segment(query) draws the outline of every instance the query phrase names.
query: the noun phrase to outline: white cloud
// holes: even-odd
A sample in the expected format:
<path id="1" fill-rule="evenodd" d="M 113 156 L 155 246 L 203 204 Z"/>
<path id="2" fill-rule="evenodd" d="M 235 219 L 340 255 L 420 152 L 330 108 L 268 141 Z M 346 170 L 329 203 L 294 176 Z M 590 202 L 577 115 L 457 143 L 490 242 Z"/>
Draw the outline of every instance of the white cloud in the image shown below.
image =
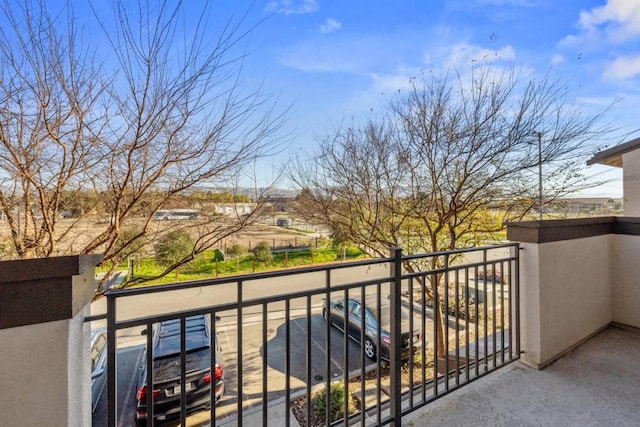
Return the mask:
<path id="1" fill-rule="evenodd" d="M 315 12 L 320 8 L 316 0 L 304 0 L 300 1 L 296 0 L 278 0 L 276 1 L 272 1 L 267 4 L 265 8 L 267 12 L 287 15 L 296 14 L 306 14 Z"/>
<path id="2" fill-rule="evenodd" d="M 335 31 L 341 29 L 342 25 L 341 22 L 338 21 L 332 18 L 326 18 L 328 19 L 324 22 L 326 23 L 320 25 L 320 32 L 324 34 L 327 34 Z"/>
<path id="3" fill-rule="evenodd" d="M 551 65 L 554 66 L 561 64 L 561 63 L 565 62 L 565 58 L 563 55 L 559 54 L 556 54 L 552 56 L 551 61 Z"/>
<path id="4" fill-rule="evenodd" d="M 580 12 L 579 25 L 585 32 L 602 31 L 610 42 L 620 43 L 640 36 L 640 2 L 636 0 L 608 0 L 604 6 L 594 8 L 589 11 Z"/>
<path id="5" fill-rule="evenodd" d="M 632 55 L 619 57 L 608 65 L 604 71 L 603 76 L 606 79 L 612 80 L 632 78 L 636 76 L 640 75 L 640 54 L 636 55 Z"/>

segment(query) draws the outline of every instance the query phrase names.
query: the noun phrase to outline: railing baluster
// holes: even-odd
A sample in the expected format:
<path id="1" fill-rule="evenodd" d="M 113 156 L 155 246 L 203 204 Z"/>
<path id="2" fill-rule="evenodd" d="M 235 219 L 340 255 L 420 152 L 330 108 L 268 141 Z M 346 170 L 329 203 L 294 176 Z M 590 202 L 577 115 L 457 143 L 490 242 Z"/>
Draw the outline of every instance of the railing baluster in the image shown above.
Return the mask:
<path id="1" fill-rule="evenodd" d="M 465 297 L 464 295 L 465 301 L 465 377 L 467 384 L 470 380 L 470 362 L 471 356 L 469 346 L 470 342 L 469 335 L 469 325 L 471 308 L 469 302 L 469 269 L 465 267 Z"/>
<path id="2" fill-rule="evenodd" d="M 376 370 L 377 374 L 376 378 L 377 382 L 377 415 L 376 413 L 377 421 L 377 425 L 381 425 L 382 399 L 381 392 L 382 386 L 382 382 L 381 378 L 382 374 L 382 365 L 379 357 L 376 361 Z M 377 312 L 381 312 L 381 303 L 382 283 L 378 281 L 376 292 L 376 306 Z M 377 322 L 376 339 L 376 344 L 377 348 L 381 348 L 381 326 L 380 322 Z"/>
<path id="3" fill-rule="evenodd" d="M 311 419 L 311 393 L 312 371 L 312 365 L 311 356 L 312 352 L 311 339 L 312 335 L 311 320 L 311 295 L 308 295 L 306 301 L 306 396 L 308 404 L 306 406 L 306 413 L 307 419 Z M 262 425 L 266 425 L 265 421 Z"/>
<path id="4" fill-rule="evenodd" d="M 391 426 L 397 426 L 401 425 L 401 415 L 402 411 L 401 404 L 401 324 L 401 293 L 402 271 L 402 252 L 400 248 L 392 248 L 390 254 L 392 259 L 390 275 L 392 279 L 390 289 L 391 338 L 390 365 L 391 370 L 390 375 L 390 409 L 392 420 Z"/>
<path id="5" fill-rule="evenodd" d="M 325 422 L 327 426 L 331 425 L 330 414 L 330 396 L 331 374 L 331 342 L 330 338 L 331 334 L 331 275 L 330 270 L 327 270 L 325 274 L 325 297 L 326 319 L 327 317 L 326 326 L 326 359 L 325 382 L 325 398 L 327 403 L 326 405 L 327 411 L 325 415 Z M 307 406 L 312 404 L 311 400 L 307 400 Z"/>
<path id="6" fill-rule="evenodd" d="M 290 300 L 288 297 L 285 301 L 285 377 L 285 414 L 290 414 L 291 387 L 291 348 L 290 341 L 291 335 L 290 308 Z M 290 427 L 290 416 L 285 416 L 285 423 L 286 427 Z"/>
<path id="7" fill-rule="evenodd" d="M 365 332 L 366 328 L 366 319 L 365 315 L 361 315 L 360 336 L 360 370 L 361 374 L 360 377 L 360 390 L 362 399 L 361 404 L 360 414 L 361 422 L 361 426 L 365 426 L 366 397 L 365 380 L 365 366 L 366 368 L 364 349 Z M 361 301 L 365 301 L 366 294 L 365 291 L 365 286 L 362 285 L 360 295 Z"/>
<path id="8" fill-rule="evenodd" d="M 147 420 L 147 424 L 151 426 L 155 425 L 155 420 L 153 398 L 153 391 L 155 387 L 153 376 L 154 376 L 153 355 L 153 328 L 152 323 L 147 323 L 146 328 L 146 368 L 147 376 L 146 380 L 147 392 L 146 398 Z"/>
<path id="9" fill-rule="evenodd" d="M 107 306 L 107 372 L 107 427 L 116 427 L 117 421 L 117 368 L 117 349 L 116 334 L 117 330 L 116 319 L 116 296 L 108 292 L 106 293 Z"/>
<path id="10" fill-rule="evenodd" d="M 262 421 L 263 425 L 267 425 L 268 415 L 268 372 L 267 368 L 268 362 L 268 316 L 268 304 L 264 303 L 262 305 L 262 347 L 263 351 L 262 366 Z"/>
<path id="11" fill-rule="evenodd" d="M 218 363 L 218 349 L 219 345 L 217 331 L 216 311 L 209 312 L 210 324 L 210 338 L 211 342 L 210 363 L 210 370 L 209 372 L 211 380 L 210 397 L 211 395 L 211 405 L 210 412 L 211 426 L 216 426 L 216 411 L 217 407 L 216 394 L 216 390 L 217 380 L 215 372 L 215 368 Z"/>
<path id="12" fill-rule="evenodd" d="M 185 425 L 187 404 L 186 397 L 186 390 L 187 386 L 186 381 L 186 321 L 185 317 L 181 317 L 180 320 L 180 383 L 179 381 L 180 389 L 180 400 L 181 404 L 180 417 L 180 421 L 181 425 Z"/>
<path id="13" fill-rule="evenodd" d="M 237 411 L 237 422 L 238 427 L 242 427 L 243 421 L 243 343 L 243 281 L 238 279 L 237 286 L 237 317 L 236 321 L 237 327 L 237 342 L 236 346 L 237 350 Z"/>
<path id="14" fill-rule="evenodd" d="M 442 311 L 444 312 L 444 367 L 445 365 L 444 374 L 445 391 L 449 391 L 450 387 L 449 382 L 449 374 L 450 370 L 449 363 L 449 259 L 448 255 L 444 255 L 445 260 L 444 263 L 444 271 L 443 275 L 444 287 L 443 294 L 444 292 L 444 307 Z"/>

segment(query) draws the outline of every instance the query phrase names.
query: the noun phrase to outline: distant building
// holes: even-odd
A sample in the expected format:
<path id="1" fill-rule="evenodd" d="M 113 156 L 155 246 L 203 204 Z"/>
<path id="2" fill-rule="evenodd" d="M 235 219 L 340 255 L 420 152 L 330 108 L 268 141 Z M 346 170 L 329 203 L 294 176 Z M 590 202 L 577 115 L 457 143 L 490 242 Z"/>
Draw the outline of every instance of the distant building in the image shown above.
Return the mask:
<path id="1" fill-rule="evenodd" d="M 615 213 L 618 206 L 622 204 L 620 200 L 617 201 L 612 198 L 561 198 L 553 201 L 549 203 L 550 210 L 556 213 L 578 214 L 587 215 L 605 215 Z"/>
<path id="2" fill-rule="evenodd" d="M 592 158 L 587 161 L 587 165 L 600 164 L 623 168 L 623 193 L 624 215 L 634 217 L 640 217 L 640 137 L 595 154 Z"/>
<path id="3" fill-rule="evenodd" d="M 214 207 L 214 212 L 218 214 L 230 216 L 238 216 L 247 215 L 253 212 L 257 207 L 257 203 L 216 203 Z"/>

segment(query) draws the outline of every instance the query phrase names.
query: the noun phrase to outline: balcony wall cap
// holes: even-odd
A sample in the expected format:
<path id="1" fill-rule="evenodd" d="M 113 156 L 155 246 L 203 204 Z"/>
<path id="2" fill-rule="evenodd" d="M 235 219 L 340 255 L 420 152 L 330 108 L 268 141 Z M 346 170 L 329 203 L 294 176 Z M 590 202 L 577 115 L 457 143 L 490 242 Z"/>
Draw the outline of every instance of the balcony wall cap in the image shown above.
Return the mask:
<path id="1" fill-rule="evenodd" d="M 530 221 L 507 223 L 507 239 L 511 241 L 530 243 L 543 243 L 583 238 L 609 234 L 640 235 L 640 218 L 615 216 L 602 217 Z"/>
<path id="2" fill-rule="evenodd" d="M 95 286 L 94 268 L 103 258 L 101 254 L 81 255 L 6 261 L 0 262 L 0 300 L 2 305 L 0 311 L 0 329 L 4 329 L 72 318 L 93 298 Z"/>

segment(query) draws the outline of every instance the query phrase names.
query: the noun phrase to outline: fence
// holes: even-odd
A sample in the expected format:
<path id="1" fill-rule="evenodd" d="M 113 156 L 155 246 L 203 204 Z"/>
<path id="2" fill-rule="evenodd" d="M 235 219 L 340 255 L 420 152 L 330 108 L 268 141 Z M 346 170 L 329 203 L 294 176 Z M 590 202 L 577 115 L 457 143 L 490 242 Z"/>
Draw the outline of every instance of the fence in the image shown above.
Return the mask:
<path id="1" fill-rule="evenodd" d="M 108 343 L 107 426 L 133 424 L 136 412 L 148 426 L 172 417 L 184 425 L 195 416 L 217 426 L 231 420 L 237 425 L 273 422 L 273 417 L 280 413 L 283 425 L 289 425 L 292 412 L 302 425 L 334 423 L 336 418 L 362 425 L 401 425 L 402 416 L 519 358 L 518 246 L 498 245 L 479 248 L 418 255 L 403 255 L 400 249 L 392 250 L 391 257 L 192 282 L 107 292 L 107 314 L 89 319 L 94 321 L 106 317 Z M 208 320 L 203 335 L 210 351 L 199 354 L 200 376 L 194 378 L 194 335 L 189 326 L 198 315 Z M 177 347 L 168 352 L 167 346 L 159 345 L 161 325 L 178 324 Z M 161 361 L 173 357 L 177 367 L 169 385 Z M 135 359 L 132 366 L 125 366 L 125 359 Z M 221 383 L 225 392 L 218 400 Z"/>

